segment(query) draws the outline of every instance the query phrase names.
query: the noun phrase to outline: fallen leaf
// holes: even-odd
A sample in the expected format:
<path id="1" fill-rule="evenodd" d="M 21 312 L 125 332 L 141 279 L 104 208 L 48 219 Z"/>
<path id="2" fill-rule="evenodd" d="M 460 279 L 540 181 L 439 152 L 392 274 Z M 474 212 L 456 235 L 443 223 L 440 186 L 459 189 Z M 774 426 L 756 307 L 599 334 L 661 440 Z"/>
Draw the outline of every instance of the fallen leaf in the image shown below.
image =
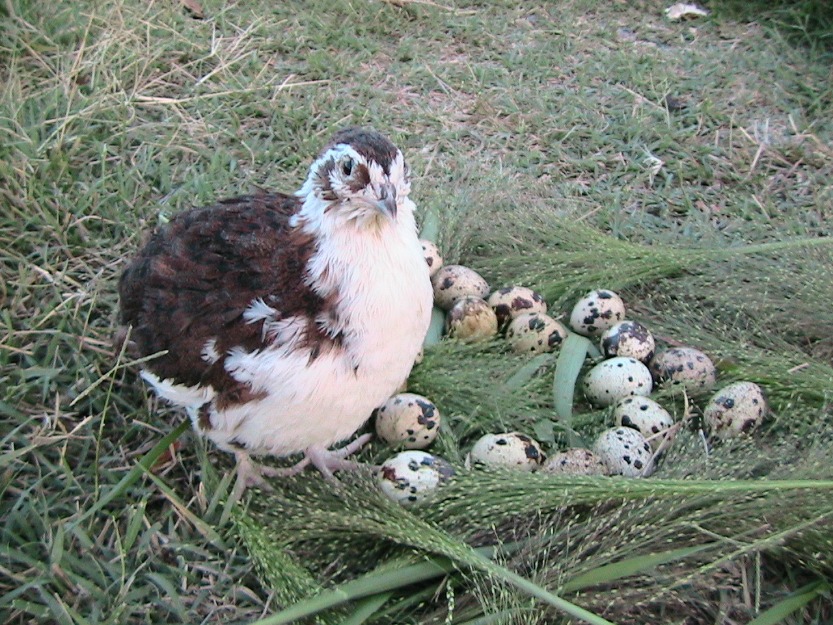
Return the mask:
<path id="1" fill-rule="evenodd" d="M 686 18 L 692 18 L 710 15 L 708 11 L 694 4 L 684 3 L 677 3 L 665 9 L 666 16 L 672 20 L 680 20 Z"/>
<path id="2" fill-rule="evenodd" d="M 185 8 L 194 18 L 199 19 L 204 19 L 204 12 L 202 7 L 200 3 L 196 0 L 181 0 L 182 4 Z"/>

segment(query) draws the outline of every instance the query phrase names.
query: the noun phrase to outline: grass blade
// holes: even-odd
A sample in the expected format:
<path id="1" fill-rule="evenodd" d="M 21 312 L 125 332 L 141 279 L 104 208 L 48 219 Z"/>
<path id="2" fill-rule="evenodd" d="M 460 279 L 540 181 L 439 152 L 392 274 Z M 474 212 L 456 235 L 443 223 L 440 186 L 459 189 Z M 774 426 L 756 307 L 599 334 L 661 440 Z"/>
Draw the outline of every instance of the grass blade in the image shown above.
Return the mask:
<path id="1" fill-rule="evenodd" d="M 555 411 L 559 419 L 569 426 L 572 415 L 572 409 L 576 383 L 591 344 L 587 338 L 571 332 L 562 344 L 556 363 L 556 369 L 553 382 L 553 396 Z"/>
<path id="2" fill-rule="evenodd" d="M 420 582 L 429 580 L 452 572 L 455 568 L 448 559 L 438 558 L 429 561 L 393 570 L 376 571 L 341 585 L 256 622 L 251 625 L 284 625 L 351 601 L 367 597 L 379 595 Z"/>
<path id="3" fill-rule="evenodd" d="M 575 390 L 578 377 L 587 355 L 594 345 L 586 338 L 571 332 L 562 344 L 556 363 L 556 368 L 553 380 L 553 401 L 555 412 L 559 421 L 566 431 L 569 445 L 573 447 L 581 447 L 580 438 L 571 426 Z"/>
<path id="4" fill-rule="evenodd" d="M 781 622 L 794 612 L 802 608 L 821 595 L 830 589 L 829 584 L 821 581 L 807 585 L 797 590 L 789 596 L 775 605 L 766 610 L 746 625 L 775 625 Z"/>
<path id="5" fill-rule="evenodd" d="M 430 324 L 423 343 L 424 347 L 429 347 L 440 342 L 443 334 L 445 321 L 445 314 L 443 310 L 435 306 L 432 308 L 432 314 Z"/>
<path id="6" fill-rule="evenodd" d="M 359 602 L 356 608 L 351 615 L 343 620 L 341 625 L 360 625 L 380 610 L 393 594 L 392 591 L 371 596 L 364 599 Z"/>
<path id="7" fill-rule="evenodd" d="M 563 587 L 563 592 L 572 592 L 596 585 L 608 583 L 640 573 L 660 565 L 679 560 L 704 551 L 716 546 L 716 542 L 700 546 L 677 549 L 659 553 L 642 555 L 599 567 L 575 577 L 566 583 Z"/>
<path id="8" fill-rule="evenodd" d="M 72 525 L 80 524 L 97 513 L 123 493 L 150 469 L 156 461 L 190 426 L 190 422 L 186 420 L 165 436 L 109 491 L 92 506 L 85 511 Z"/>

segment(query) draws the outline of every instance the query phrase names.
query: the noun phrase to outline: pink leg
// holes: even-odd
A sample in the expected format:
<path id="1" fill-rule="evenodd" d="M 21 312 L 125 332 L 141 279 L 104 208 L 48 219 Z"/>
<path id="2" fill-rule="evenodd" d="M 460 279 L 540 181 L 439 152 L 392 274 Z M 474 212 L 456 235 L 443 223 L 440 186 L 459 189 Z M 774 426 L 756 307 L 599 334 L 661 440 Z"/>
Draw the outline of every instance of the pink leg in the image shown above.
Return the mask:
<path id="1" fill-rule="evenodd" d="M 345 458 L 359 451 L 372 439 L 373 435 L 369 433 L 361 436 L 339 449 L 331 450 L 324 447 L 312 446 L 305 451 L 305 457 L 291 467 L 281 468 L 265 466 L 254 461 L 249 454 L 243 451 L 235 451 L 238 477 L 232 495 L 237 499 L 243 494 L 248 487 L 257 486 L 267 491 L 271 488 L 264 478 L 271 477 L 290 477 L 298 474 L 311 464 L 319 470 L 327 481 L 335 482 L 334 472 L 345 470 L 355 470 L 365 465 Z"/>
<path id="2" fill-rule="evenodd" d="M 324 447 L 312 446 L 305 451 L 305 461 L 314 465 L 322 474 L 327 481 L 334 482 L 335 480 L 333 473 L 337 471 L 344 471 L 355 470 L 365 465 L 354 461 L 346 460 L 346 457 L 359 451 L 372 439 L 373 435 L 369 433 L 363 435 L 340 449 L 330 450 Z"/>

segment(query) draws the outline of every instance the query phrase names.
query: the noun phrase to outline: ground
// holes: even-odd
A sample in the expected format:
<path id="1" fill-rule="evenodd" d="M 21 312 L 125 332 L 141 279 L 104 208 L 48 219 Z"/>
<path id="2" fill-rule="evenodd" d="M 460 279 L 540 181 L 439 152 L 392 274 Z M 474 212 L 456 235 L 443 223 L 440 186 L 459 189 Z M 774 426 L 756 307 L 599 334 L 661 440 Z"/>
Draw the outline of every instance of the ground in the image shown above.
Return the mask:
<path id="1" fill-rule="evenodd" d="M 181 415 L 154 400 L 136 377 L 136 367 L 113 349 L 117 278 L 150 229 L 178 210 L 260 187 L 291 191 L 299 187 L 312 158 L 332 131 L 347 124 L 370 125 L 390 135 L 403 149 L 414 173 L 413 199 L 438 222 L 436 238 L 447 260 L 472 263 L 493 281 L 524 274 L 510 256 L 546 251 L 552 218 L 582 224 L 612 239 L 569 239 L 577 249 L 587 240 L 585 269 L 608 252 L 595 241 L 625 241 L 662 250 L 729 247 L 833 235 L 833 91 L 829 11 L 820 3 L 711 3 L 708 17 L 672 23 L 658 0 L 560 3 L 381 1 L 283 3 L 200 1 L 38 3 L 8 0 L 0 8 L 0 325 L 0 418 L 3 528 L 0 532 L 0 620 L 6 623 L 254 622 L 283 603 L 252 563 L 251 545 L 223 514 L 231 461 L 188 433 L 178 437 L 137 481 L 122 480 L 181 420 Z M 790 258 L 767 253 L 753 265 L 723 266 L 680 285 L 700 295 L 691 305 L 702 317 L 757 328 L 746 340 L 755 350 L 783 346 L 796 373 L 817 371 L 822 408 L 805 414 L 827 424 L 831 357 L 829 248 L 817 247 Z M 761 562 L 758 548 L 721 567 L 719 596 L 691 594 L 693 622 L 744 623 L 797 588 L 816 592 L 787 622 L 822 622 L 829 613 L 829 564 L 781 571 L 777 562 Z M 670 296 L 649 278 L 627 286 L 629 299 L 654 312 Z M 503 590 L 479 580 L 477 600 L 495 606 Z M 735 308 L 736 276 L 742 276 L 753 307 Z M 552 304 L 565 305 L 566 292 L 543 280 Z M 450 614 L 451 584 L 437 595 Z M 463 444 L 484 421 L 456 433 Z M 572 278 L 575 290 L 588 287 L 580 277 Z M 469 595 L 458 602 L 463 607 L 478 603 Z M 344 578 L 330 570 L 321 579 Z"/>

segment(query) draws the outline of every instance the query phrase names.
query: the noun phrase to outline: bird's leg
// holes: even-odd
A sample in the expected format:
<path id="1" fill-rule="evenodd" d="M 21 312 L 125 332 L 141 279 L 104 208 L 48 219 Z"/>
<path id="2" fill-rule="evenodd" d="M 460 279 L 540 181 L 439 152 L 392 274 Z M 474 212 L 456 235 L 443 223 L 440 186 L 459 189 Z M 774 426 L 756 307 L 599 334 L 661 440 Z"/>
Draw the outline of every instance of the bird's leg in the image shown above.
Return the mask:
<path id="1" fill-rule="evenodd" d="M 258 486 L 267 490 L 271 488 L 266 482 L 264 478 L 269 468 L 261 465 L 252 460 L 250 455 L 247 452 L 240 450 L 235 451 L 237 478 L 232 493 L 232 497 L 234 501 L 239 500 L 247 488 L 251 486 Z"/>
<path id="2" fill-rule="evenodd" d="M 317 446 L 311 446 L 305 450 L 305 459 L 319 470 L 325 479 L 331 482 L 335 481 L 333 472 L 343 470 L 356 470 L 364 465 L 345 458 L 359 451 L 373 436 L 370 432 L 359 437 L 345 446 L 335 450 L 330 450 L 325 447 Z"/>
<path id="3" fill-rule="evenodd" d="M 346 460 L 346 457 L 358 452 L 365 444 L 371 440 L 373 435 L 369 433 L 361 436 L 341 448 L 334 450 L 330 450 L 325 447 L 311 446 L 305 450 L 305 457 L 291 467 L 281 468 L 265 466 L 254 461 L 247 452 L 240 450 L 234 451 L 237 462 L 237 478 L 233 492 L 235 500 L 239 499 L 248 487 L 257 486 L 266 490 L 272 489 L 264 478 L 271 477 L 290 477 L 296 475 L 311 464 L 319 470 L 325 479 L 331 482 L 336 481 L 333 472 L 343 470 L 355 470 L 364 465 L 354 461 Z"/>

